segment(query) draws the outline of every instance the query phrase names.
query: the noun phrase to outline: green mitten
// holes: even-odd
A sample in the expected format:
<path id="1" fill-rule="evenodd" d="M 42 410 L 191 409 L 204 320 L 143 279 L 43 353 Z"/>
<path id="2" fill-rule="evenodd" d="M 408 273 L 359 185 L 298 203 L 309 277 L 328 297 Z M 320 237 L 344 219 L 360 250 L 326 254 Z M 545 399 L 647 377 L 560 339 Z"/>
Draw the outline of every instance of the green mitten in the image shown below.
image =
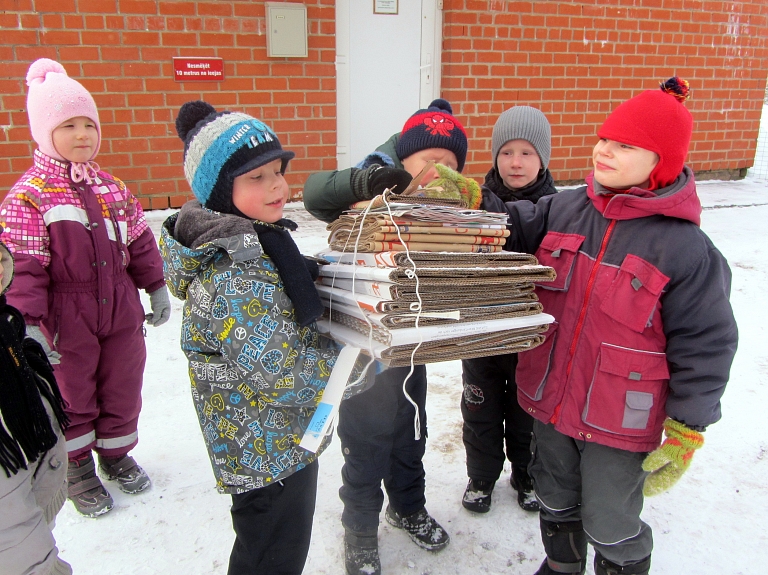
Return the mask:
<path id="1" fill-rule="evenodd" d="M 664 424 L 666 438 L 661 446 L 649 454 L 642 463 L 643 470 L 650 473 L 645 480 L 643 490 L 644 496 L 653 496 L 669 490 L 680 478 L 689 467 L 694 451 L 703 445 L 704 439 L 702 434 L 673 419 L 667 419 Z"/>
<path id="2" fill-rule="evenodd" d="M 476 181 L 471 178 L 467 178 L 450 168 L 440 164 L 435 164 L 435 168 L 441 177 L 432 181 L 415 194 L 419 196 L 421 191 L 427 197 L 460 200 L 467 209 L 478 209 L 482 200 L 482 191 Z"/>

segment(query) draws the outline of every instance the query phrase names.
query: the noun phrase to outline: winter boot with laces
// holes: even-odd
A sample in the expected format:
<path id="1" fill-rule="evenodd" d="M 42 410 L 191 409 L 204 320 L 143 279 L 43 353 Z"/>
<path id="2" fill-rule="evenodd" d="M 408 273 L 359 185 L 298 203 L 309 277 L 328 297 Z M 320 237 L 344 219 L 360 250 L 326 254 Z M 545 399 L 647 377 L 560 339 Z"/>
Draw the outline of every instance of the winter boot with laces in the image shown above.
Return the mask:
<path id="1" fill-rule="evenodd" d="M 112 458 L 99 455 L 99 468 L 102 474 L 110 481 L 117 480 L 119 488 L 124 492 L 130 494 L 135 494 L 144 490 L 149 487 L 151 483 L 150 479 L 146 473 L 135 461 L 131 456 L 126 455 L 115 458 Z"/>
<path id="2" fill-rule="evenodd" d="M 359 533 L 346 529 L 344 541 L 345 555 L 345 565 L 347 575 L 381 575 L 381 566 L 378 551 L 377 533 L 365 534 Z"/>
<path id="3" fill-rule="evenodd" d="M 385 517 L 388 523 L 395 527 L 404 529 L 415 544 L 429 551 L 438 551 L 446 547 L 450 540 L 449 534 L 431 517 L 425 508 L 409 515 L 403 516 L 395 511 L 388 505 L 385 513 Z"/>
<path id="4" fill-rule="evenodd" d="M 648 575 L 650 569 L 651 557 L 649 556 L 638 562 L 628 565 L 620 566 L 604 558 L 599 551 L 596 551 L 594 562 L 595 575 Z"/>
<path id="5" fill-rule="evenodd" d="M 89 451 L 87 454 L 77 459 L 70 459 L 68 463 L 67 477 L 68 497 L 72 502 L 78 512 L 87 517 L 95 518 L 110 511 L 113 506 L 113 500 L 102 484 L 95 471 L 95 465 L 92 455 Z"/>
<path id="6" fill-rule="evenodd" d="M 516 490 L 518 495 L 518 504 L 523 510 L 533 512 L 538 512 L 540 508 L 534 492 L 533 482 L 525 466 L 513 466 L 510 481 L 512 488 Z"/>
<path id="7" fill-rule="evenodd" d="M 486 513 L 491 509 L 492 493 L 494 486 L 494 482 L 470 479 L 465 490 L 462 501 L 463 508 L 476 513 Z"/>

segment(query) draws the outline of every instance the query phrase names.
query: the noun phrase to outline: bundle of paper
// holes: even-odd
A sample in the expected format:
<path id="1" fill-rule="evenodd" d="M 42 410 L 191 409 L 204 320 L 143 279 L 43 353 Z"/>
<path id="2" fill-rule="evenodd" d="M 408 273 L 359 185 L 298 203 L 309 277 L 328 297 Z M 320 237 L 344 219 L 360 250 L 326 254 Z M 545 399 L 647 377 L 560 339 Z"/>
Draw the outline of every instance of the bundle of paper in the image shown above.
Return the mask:
<path id="1" fill-rule="evenodd" d="M 358 209 L 351 210 L 327 226 L 330 233 L 328 242 L 332 249 L 344 252 L 359 252 L 366 253 L 409 250 L 428 252 L 493 253 L 500 252 L 509 234 L 505 215 L 456 207 L 398 203 L 390 203 L 388 207 L 371 209 L 364 212 Z"/>
<path id="2" fill-rule="evenodd" d="M 337 340 L 361 348 L 369 348 L 377 358 L 391 365 L 406 365 L 413 359 L 417 364 L 494 355 L 531 349 L 543 342 L 543 334 L 554 319 L 545 313 L 534 292 L 534 283 L 552 282 L 556 276 L 552 268 L 540 265 L 533 255 L 501 251 L 509 234 L 506 215 L 450 206 L 417 204 L 398 196 L 387 194 L 369 203 L 358 204 L 329 225 L 329 249 L 316 254 L 328 263 L 321 266 L 317 289 L 327 310 L 321 326 Z"/>
<path id="3" fill-rule="evenodd" d="M 321 266 L 317 289 L 327 310 L 326 329 L 335 339 L 359 347 L 370 347 L 378 359 L 393 365 L 404 365 L 410 362 L 411 353 L 416 349 L 415 362 L 424 363 L 494 355 L 531 349 L 543 341 L 542 334 L 553 318 L 544 313 L 534 291 L 534 282 L 551 282 L 555 276 L 553 268 L 539 265 L 533 256 L 508 252 L 493 254 L 436 253 L 414 252 L 385 252 L 374 254 L 356 254 L 327 250 L 317 255 L 331 263 Z"/>
<path id="4" fill-rule="evenodd" d="M 423 364 L 525 351 L 540 345 L 544 340 L 543 334 L 554 318 L 544 313 L 532 316 L 449 325 L 419 327 L 388 330 L 353 321 L 352 317 L 333 310 L 318 322 L 319 329 L 344 344 L 371 351 L 376 358 L 392 367 L 405 366 L 410 364 L 412 357 L 415 364 Z"/>
<path id="5" fill-rule="evenodd" d="M 401 252 L 360 253 L 356 254 L 329 249 L 319 252 L 318 256 L 330 262 L 350 264 L 357 264 L 363 266 L 396 268 L 401 267 L 408 267 L 412 268 L 414 264 L 420 268 L 443 267 L 501 267 L 533 265 L 537 265 L 538 261 L 534 255 L 515 252 L 503 252 L 491 254 L 476 254 L 469 257 L 456 257 L 458 254 L 447 252 L 415 252 L 408 254 Z"/>

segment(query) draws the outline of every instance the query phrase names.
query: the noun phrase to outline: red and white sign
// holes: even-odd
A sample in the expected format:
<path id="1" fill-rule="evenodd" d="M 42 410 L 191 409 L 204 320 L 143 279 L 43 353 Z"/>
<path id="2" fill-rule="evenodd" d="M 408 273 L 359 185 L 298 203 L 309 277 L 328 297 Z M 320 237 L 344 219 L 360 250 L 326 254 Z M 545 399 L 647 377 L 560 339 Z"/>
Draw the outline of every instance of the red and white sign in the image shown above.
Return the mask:
<path id="1" fill-rule="evenodd" d="M 173 57 L 174 77 L 175 81 L 183 82 L 188 81 L 221 81 L 224 79 L 223 66 L 223 59 L 215 57 Z"/>

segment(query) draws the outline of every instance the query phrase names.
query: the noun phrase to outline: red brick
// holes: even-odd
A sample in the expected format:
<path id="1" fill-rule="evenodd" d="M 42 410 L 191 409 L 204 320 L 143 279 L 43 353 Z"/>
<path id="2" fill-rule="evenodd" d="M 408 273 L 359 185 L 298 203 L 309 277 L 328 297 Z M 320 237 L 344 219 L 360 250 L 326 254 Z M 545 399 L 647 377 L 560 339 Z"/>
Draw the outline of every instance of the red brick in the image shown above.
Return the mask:
<path id="1" fill-rule="evenodd" d="M 161 34 L 162 46 L 197 46 L 198 35 L 194 33 L 180 32 L 165 32 Z"/>
<path id="2" fill-rule="evenodd" d="M 78 11 L 81 13 L 96 13 L 113 14 L 117 12 L 116 0 L 78 0 Z"/>
<path id="3" fill-rule="evenodd" d="M 165 1 L 161 0 L 158 4 L 158 12 L 162 15 L 195 15 L 195 4 L 191 2 Z"/>
<path id="4" fill-rule="evenodd" d="M 125 14 L 157 14 L 157 5 L 155 1 L 151 0 L 120 0 L 120 13 Z"/>

